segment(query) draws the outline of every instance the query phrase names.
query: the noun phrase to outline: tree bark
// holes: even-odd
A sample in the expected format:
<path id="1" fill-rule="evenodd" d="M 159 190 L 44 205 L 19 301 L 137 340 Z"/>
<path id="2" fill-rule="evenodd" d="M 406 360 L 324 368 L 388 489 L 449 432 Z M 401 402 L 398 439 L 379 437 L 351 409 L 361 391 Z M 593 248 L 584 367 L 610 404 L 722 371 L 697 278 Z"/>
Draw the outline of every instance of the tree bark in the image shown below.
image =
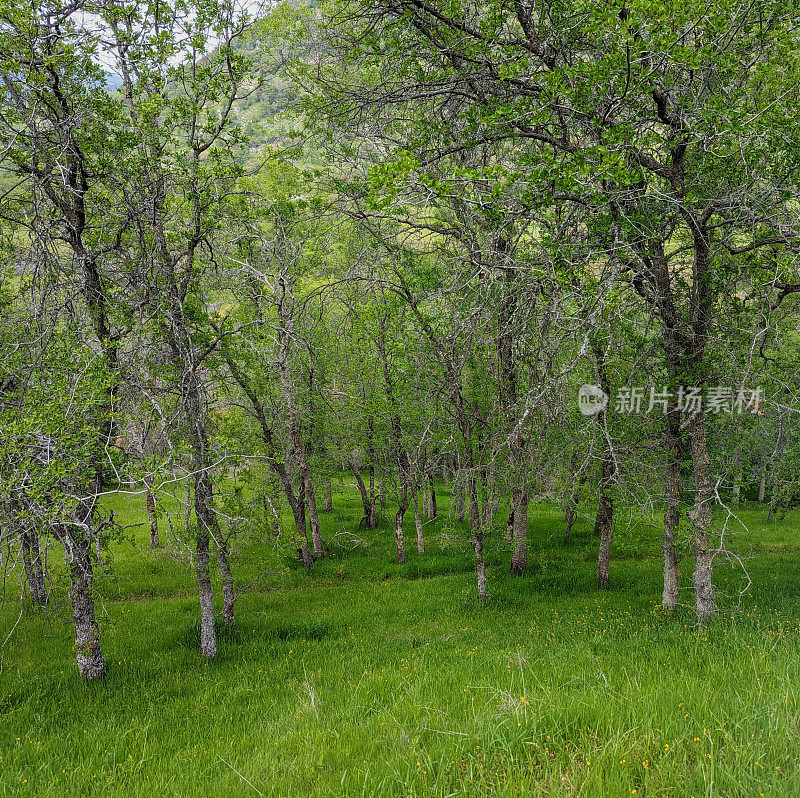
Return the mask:
<path id="1" fill-rule="evenodd" d="M 310 470 L 302 439 L 301 428 L 295 397 L 295 388 L 289 369 L 290 350 L 294 331 L 294 303 L 293 288 L 294 278 L 283 269 L 278 277 L 278 289 L 276 295 L 280 325 L 278 337 L 278 368 L 280 383 L 287 410 L 287 420 L 293 453 L 299 467 L 305 502 L 308 512 L 313 544 L 313 559 L 319 559 L 324 555 L 317 511 L 314 496 Z"/>
<path id="2" fill-rule="evenodd" d="M 565 544 L 569 541 L 574 523 L 579 503 L 579 496 L 580 490 L 585 484 L 588 478 L 588 469 L 584 468 L 578 469 L 579 452 L 576 450 L 571 457 L 570 472 L 567 495 L 564 512 L 565 522 L 565 531 L 563 541 Z"/>
<path id="3" fill-rule="evenodd" d="M 222 618 L 224 622 L 233 628 L 235 621 L 235 593 L 233 583 L 233 579 L 228 559 L 229 554 L 227 542 L 221 542 L 217 545 L 217 558 L 222 579 L 223 589 L 223 605 Z"/>
<path id="4" fill-rule="evenodd" d="M 528 516 L 529 494 L 525 491 L 516 486 L 512 491 L 513 511 L 513 533 L 515 548 L 511 558 L 510 573 L 515 574 L 522 574 L 527 569 L 528 559 Z"/>
<path id="5" fill-rule="evenodd" d="M 666 509 L 664 521 L 664 533 L 662 545 L 664 567 L 662 601 L 662 605 L 669 610 L 676 610 L 678 603 L 680 574 L 677 547 L 677 532 L 680 522 L 681 480 L 681 466 L 683 447 L 680 426 L 680 411 L 674 407 L 669 410 L 667 421 L 667 431 L 669 460 L 665 480 L 665 491 Z"/>
<path id="6" fill-rule="evenodd" d="M 514 536 L 514 515 L 513 498 L 512 501 L 512 505 L 509 511 L 507 519 L 506 530 L 504 540 L 507 544 L 513 542 Z"/>
<path id="7" fill-rule="evenodd" d="M 376 511 L 375 459 L 374 430 L 374 418 L 372 413 L 369 413 L 367 419 L 367 428 L 368 432 L 367 451 L 369 482 L 369 494 L 368 511 L 366 515 L 367 525 L 369 529 L 373 529 L 377 527 Z M 362 397 L 366 401 L 365 393 L 362 388 Z"/>
<path id="8" fill-rule="evenodd" d="M 455 501 L 457 517 L 458 521 L 462 523 L 466 521 L 466 502 L 464 486 L 463 482 L 464 478 L 462 474 L 457 473 L 454 482 Z"/>
<path id="9" fill-rule="evenodd" d="M 602 458 L 599 502 L 595 525 L 595 533 L 600 539 L 598 554 L 598 586 L 607 588 L 610 583 L 610 549 L 613 532 L 614 502 L 611 492 L 616 475 L 616 461 L 606 427 L 607 418 L 606 411 L 602 410 L 597 416 L 597 427 L 601 437 Z M 592 347 L 596 369 L 600 384 L 606 396 L 610 396 L 611 392 L 606 366 L 604 348 L 598 341 L 594 341 Z"/>
<path id="10" fill-rule="evenodd" d="M 433 474 L 429 472 L 428 476 L 429 484 L 429 517 L 432 519 L 436 519 L 438 515 L 437 499 L 436 494 Z"/>
<path id="11" fill-rule="evenodd" d="M 416 490 L 412 490 L 412 501 L 414 508 L 414 516 L 418 555 L 424 553 L 424 534 L 419 504 L 419 497 Z"/>
<path id="12" fill-rule="evenodd" d="M 376 342 L 381 360 L 387 401 L 391 409 L 390 424 L 390 434 L 398 468 L 399 498 L 395 521 L 395 530 L 397 553 L 397 563 L 405 563 L 405 552 L 403 536 L 403 520 L 409 501 L 409 490 L 411 486 L 411 465 L 408 453 L 403 444 L 402 433 L 402 427 L 395 396 L 394 387 L 385 345 L 385 322 L 383 318 L 380 323 L 382 335 Z"/>
<path id="13" fill-rule="evenodd" d="M 155 506 L 155 497 L 149 489 L 146 492 L 146 506 L 149 525 L 150 541 L 150 549 L 155 549 L 160 546 L 158 524 Z"/>
<path id="14" fill-rule="evenodd" d="M 210 486 L 205 471 L 198 471 L 195 477 L 194 503 L 197 522 L 196 557 L 196 571 L 200 609 L 200 655 L 207 659 L 213 659 L 216 654 L 216 634 L 212 586 L 210 574 L 210 543 L 212 530 L 218 531 L 216 519 L 211 510 L 212 499 Z"/>
<path id="15" fill-rule="evenodd" d="M 613 532 L 613 501 L 604 490 L 601 494 L 595 526 L 595 533 L 600 537 L 598 559 L 598 586 L 603 587 L 608 587 L 610 583 L 610 548 Z M 603 463 L 604 478 L 607 478 L 608 471 L 606 463 Z"/>
<path id="16" fill-rule="evenodd" d="M 39 537 L 35 529 L 24 529 L 21 535 L 21 544 L 23 559 L 23 564 L 31 600 L 34 604 L 41 605 L 47 604 L 49 598 L 46 586 L 45 573 L 42 560 Z"/>
<path id="17" fill-rule="evenodd" d="M 306 524 L 306 512 L 305 489 L 302 480 L 297 494 L 295 491 L 293 481 L 287 470 L 283 459 L 279 456 L 271 427 L 262 402 L 253 387 L 228 350 L 224 349 L 222 351 L 231 374 L 247 396 L 260 427 L 262 440 L 265 445 L 269 463 L 279 478 L 285 496 L 292 512 L 295 524 L 295 543 L 299 557 L 308 572 L 312 571 L 313 561 L 308 543 Z"/>
<path id="18" fill-rule="evenodd" d="M 484 555 L 484 540 L 485 536 L 481 525 L 482 521 L 482 516 L 477 498 L 477 489 L 474 475 L 470 474 L 468 478 L 469 492 L 469 515 L 471 536 L 470 541 L 474 551 L 476 567 L 477 590 L 479 598 L 489 598 Z"/>
<path id="19" fill-rule="evenodd" d="M 403 534 L 403 524 L 405 509 L 398 509 L 395 519 L 395 532 L 396 542 L 397 560 L 398 564 L 402 564 L 406 561 Z"/>
<path id="20" fill-rule="evenodd" d="M 689 515 L 694 528 L 693 550 L 695 561 L 695 568 L 693 574 L 693 582 L 695 593 L 696 612 L 701 621 L 711 616 L 716 610 L 712 578 L 713 572 L 713 557 L 709 543 L 709 537 L 711 530 L 711 503 L 713 496 L 711 477 L 711 463 L 707 448 L 704 420 L 702 413 L 694 413 L 690 418 L 688 429 L 691 448 L 695 489 L 695 498 L 693 508 Z"/>
<path id="21" fill-rule="evenodd" d="M 94 601 L 92 596 L 93 572 L 90 552 L 91 544 L 90 540 L 67 533 L 67 539 L 70 552 L 70 585 L 69 596 L 72 607 L 75 632 L 76 658 L 78 669 L 81 676 L 88 681 L 103 678 L 106 674 L 106 665 L 100 646 L 98 626 L 95 617 Z"/>
<path id="22" fill-rule="evenodd" d="M 333 510 L 331 479 L 326 479 L 323 484 L 323 512 L 332 512 Z"/>
<path id="23" fill-rule="evenodd" d="M 368 492 L 357 464 L 351 457 L 348 462 L 354 474 L 362 501 L 363 515 L 361 523 L 365 524 L 369 529 L 375 529 L 374 499 Z"/>
<path id="24" fill-rule="evenodd" d="M 494 467 L 490 466 L 483 470 L 483 483 L 486 497 L 482 507 L 482 528 L 487 531 L 493 529 L 495 515 L 499 504 L 499 498 L 496 493 L 496 476 Z"/>
<path id="25" fill-rule="evenodd" d="M 272 498 L 265 492 L 262 496 L 262 504 L 265 521 L 269 528 L 274 538 L 279 538 L 281 533 L 279 516 L 278 511 L 278 497 L 276 493 L 272 491 Z"/>
<path id="26" fill-rule="evenodd" d="M 319 559 L 325 556 L 325 551 L 321 533 L 321 529 L 318 512 L 310 469 L 307 468 L 304 477 L 304 485 L 309 517 L 309 524 L 312 532 L 313 554 L 314 559 Z"/>

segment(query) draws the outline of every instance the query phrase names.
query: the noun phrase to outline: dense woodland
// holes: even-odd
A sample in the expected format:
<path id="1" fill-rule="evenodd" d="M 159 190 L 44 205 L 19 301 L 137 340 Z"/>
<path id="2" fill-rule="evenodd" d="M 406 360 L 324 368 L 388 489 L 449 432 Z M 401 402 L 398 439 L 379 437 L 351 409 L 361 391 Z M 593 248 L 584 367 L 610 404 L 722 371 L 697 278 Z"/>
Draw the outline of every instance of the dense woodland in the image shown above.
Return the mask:
<path id="1" fill-rule="evenodd" d="M 662 590 L 647 595 L 666 612 L 685 612 L 700 629 L 756 591 L 740 540 L 742 508 L 757 506 L 760 522 L 780 520 L 800 505 L 800 354 L 799 87 L 798 10 L 794 2 L 539 2 L 535 0 L 343 0 L 240 8 L 231 0 L 75 0 L 30 5 L 0 2 L 0 538 L 7 616 L 4 648 L 23 645 L 28 614 L 70 613 L 78 672 L 87 681 L 111 672 L 96 602 L 104 580 L 113 583 L 116 553 L 145 529 L 150 547 L 194 569 L 199 655 L 211 661 L 236 622 L 236 602 L 284 569 L 310 580 L 335 550 L 359 550 L 382 528 L 392 544 L 385 563 L 417 569 L 434 541 L 471 556 L 470 593 L 491 612 L 494 573 L 523 580 L 549 557 L 529 536 L 530 524 L 568 548 L 576 524 L 588 526 L 598 594 L 616 586 L 617 529 L 647 518 L 644 551 L 663 562 Z M 358 514 L 330 524 L 344 484 L 360 499 Z M 584 414 L 577 400 L 582 385 L 601 388 L 609 402 Z M 119 511 L 121 501 L 146 509 L 147 526 Z"/>

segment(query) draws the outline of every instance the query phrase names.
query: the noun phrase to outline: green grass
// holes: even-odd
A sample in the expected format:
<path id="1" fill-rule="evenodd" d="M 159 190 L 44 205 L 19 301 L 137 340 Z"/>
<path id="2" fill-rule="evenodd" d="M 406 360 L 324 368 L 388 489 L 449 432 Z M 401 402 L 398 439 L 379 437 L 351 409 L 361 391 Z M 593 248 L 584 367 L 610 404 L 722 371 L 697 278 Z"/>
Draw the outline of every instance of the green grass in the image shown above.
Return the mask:
<path id="1" fill-rule="evenodd" d="M 448 497 L 440 494 L 445 517 L 427 525 L 428 552 L 417 556 L 409 517 L 406 566 L 393 563 L 393 534 L 386 528 L 364 535 L 370 545 L 353 552 L 338 548 L 309 576 L 269 542 L 243 540 L 234 561 L 239 583 L 249 588 L 238 601 L 236 633 L 222 633 L 216 662 L 200 663 L 197 653 L 198 636 L 194 573 L 172 545 L 150 553 L 144 526 L 129 530 L 135 541 L 114 544 L 113 573 L 99 579 L 98 611 L 110 674 L 103 684 L 84 685 L 75 672 L 69 612 L 62 585 L 47 613 L 27 607 L 5 651 L 0 682 L 0 793 L 4 795 L 272 795 L 799 796 L 800 700 L 800 514 L 768 524 L 760 507 L 740 514 L 750 530 L 732 540 L 754 582 L 735 611 L 743 581 L 739 566 L 721 564 L 715 576 L 724 610 L 705 628 L 696 627 L 689 605 L 670 616 L 661 611 L 659 530 L 655 524 L 620 525 L 615 538 L 610 591 L 595 588 L 595 540 L 587 523 L 580 522 L 569 545 L 563 546 L 559 509 L 540 504 L 530 509 L 531 567 L 524 578 L 507 575 L 509 554 L 496 534 L 488 552 L 491 601 L 477 602 L 467 533 L 446 518 Z M 360 503 L 349 484 L 335 498 L 335 513 L 323 514 L 324 536 L 355 527 Z M 125 524 L 144 520 L 143 499 L 117 496 L 114 505 Z M 6 584 L 3 638 L 17 620 L 20 605 L 13 584 Z M 691 605 L 687 560 L 683 601 Z"/>

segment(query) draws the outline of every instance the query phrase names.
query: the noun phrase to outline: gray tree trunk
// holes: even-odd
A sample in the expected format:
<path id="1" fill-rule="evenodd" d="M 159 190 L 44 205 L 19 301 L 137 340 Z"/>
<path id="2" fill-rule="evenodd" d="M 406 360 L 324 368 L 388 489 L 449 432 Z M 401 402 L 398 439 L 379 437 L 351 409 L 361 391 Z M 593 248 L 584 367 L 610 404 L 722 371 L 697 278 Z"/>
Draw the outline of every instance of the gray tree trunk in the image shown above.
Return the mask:
<path id="1" fill-rule="evenodd" d="M 323 508 L 324 512 L 332 512 L 333 510 L 331 479 L 325 479 L 323 486 Z"/>
<path id="2" fill-rule="evenodd" d="M 222 618 L 230 627 L 234 626 L 235 620 L 235 594 L 232 575 L 228 559 L 229 555 L 227 542 L 220 542 L 217 548 L 217 557 L 223 584 L 223 605 Z"/>
<path id="3" fill-rule="evenodd" d="M 405 553 L 403 531 L 403 523 L 405 510 L 398 509 L 395 519 L 395 534 L 396 540 L 397 562 L 401 564 L 405 563 L 406 558 Z"/>
<path id="4" fill-rule="evenodd" d="M 767 469 L 765 466 L 760 482 L 757 500 L 759 503 L 763 503 L 765 499 L 766 486 L 767 480 Z"/>
<path id="5" fill-rule="evenodd" d="M 680 412 L 676 409 L 672 409 L 668 418 L 669 461 L 665 481 L 665 491 L 666 509 L 664 521 L 664 533 L 662 545 L 664 568 L 662 603 L 665 608 L 673 610 L 678 606 L 680 572 L 677 548 L 677 533 L 680 521 L 681 481 L 681 470 L 682 448 L 680 426 Z"/>
<path id="6" fill-rule="evenodd" d="M 412 490 L 412 501 L 414 509 L 414 516 L 418 555 L 424 553 L 424 534 L 419 505 L 419 498 L 416 490 Z"/>
<path id="7" fill-rule="evenodd" d="M 39 537 L 35 529 L 25 529 L 21 535 L 21 544 L 23 559 L 23 564 L 31 600 L 35 604 L 42 605 L 47 604 L 49 598 L 46 586 L 45 573 L 41 552 Z"/>
<path id="8" fill-rule="evenodd" d="M 464 484 L 464 478 L 462 474 L 457 474 L 454 483 L 455 501 L 457 517 L 458 521 L 462 523 L 466 521 L 466 504 Z"/>
<path id="9" fill-rule="evenodd" d="M 321 533 L 321 529 L 318 512 L 310 469 L 306 468 L 304 475 L 303 473 L 305 492 L 309 517 L 309 524 L 311 529 L 312 537 L 313 553 L 314 559 L 319 559 L 325 556 L 325 552 Z"/>
<path id="10" fill-rule="evenodd" d="M 200 609 L 200 655 L 207 659 L 213 659 L 216 654 L 216 634 L 212 586 L 210 574 L 210 552 L 211 530 L 218 531 L 216 519 L 211 510 L 212 495 L 205 471 L 198 471 L 195 477 L 194 504 L 197 523 L 196 554 L 196 571 Z"/>
<path id="11" fill-rule="evenodd" d="M 529 494 L 525 491 L 516 486 L 512 491 L 513 511 L 513 534 L 515 547 L 511 560 L 510 570 L 512 574 L 521 574 L 527 569 L 528 559 L 528 516 Z"/>
<path id="12" fill-rule="evenodd" d="M 695 413 L 690 418 L 688 429 L 692 457 L 695 491 L 694 504 L 689 516 L 694 529 L 693 548 L 695 567 L 693 574 L 693 582 L 695 593 L 696 612 L 700 620 L 708 619 L 716 610 L 713 584 L 713 556 L 710 549 L 709 538 L 711 530 L 711 504 L 713 497 L 713 491 L 711 479 L 711 463 L 707 448 L 704 419 L 701 413 Z"/>
<path id="13" fill-rule="evenodd" d="M 579 454 L 576 450 L 571 457 L 570 470 L 570 475 L 564 512 L 565 522 L 565 531 L 563 541 L 565 544 L 569 541 L 574 524 L 579 503 L 579 498 L 580 490 L 585 484 L 588 478 L 588 469 L 583 468 L 581 473 L 579 473 L 578 464 Z"/>
<path id="14" fill-rule="evenodd" d="M 434 477 L 432 473 L 429 473 L 428 477 L 429 481 L 429 517 L 435 520 L 438 516 L 438 512 L 437 499 L 435 490 Z"/>
<path id="15" fill-rule="evenodd" d="M 359 467 L 353 459 L 349 459 L 348 462 L 355 477 L 361 498 L 363 514 L 361 523 L 365 524 L 368 529 L 374 529 L 376 525 L 375 518 L 374 503 L 374 499 L 368 491 L 363 480 Z"/>
<path id="16" fill-rule="evenodd" d="M 610 583 L 610 549 L 613 533 L 614 503 L 612 494 L 613 484 L 616 477 L 616 461 L 606 429 L 606 411 L 602 410 L 596 417 L 602 443 L 602 458 L 599 502 L 595 525 L 595 533 L 600 539 L 598 554 L 598 586 L 607 588 Z M 607 375 L 604 349 L 598 341 L 594 341 L 592 347 L 597 374 L 602 388 L 607 397 L 611 394 L 610 383 Z"/>
<path id="17" fill-rule="evenodd" d="M 96 622 L 92 589 L 94 576 L 90 553 L 92 544 L 88 539 L 80 538 L 68 533 L 67 537 L 70 563 L 70 585 L 69 596 L 72 607 L 75 632 L 76 658 L 79 673 L 86 680 L 92 680 L 104 677 L 106 673 L 106 665 L 100 646 L 98 626 Z"/>
<path id="18" fill-rule="evenodd" d="M 470 474 L 468 478 L 469 486 L 469 514 L 471 533 L 470 541 L 475 554 L 476 572 L 478 596 L 483 599 L 489 597 L 484 556 L 484 533 L 481 526 L 482 518 L 477 497 L 477 492 L 474 475 Z"/>
<path id="19" fill-rule="evenodd" d="M 598 586 L 603 587 L 608 587 L 610 583 L 610 549 L 613 533 L 613 501 L 604 492 L 601 496 L 595 526 L 595 533 L 599 535 L 598 570 Z"/>
<path id="20" fill-rule="evenodd" d="M 149 489 L 146 492 L 146 507 L 149 525 L 150 541 L 150 549 L 155 549 L 160 546 L 158 524 L 155 506 L 155 497 Z"/>

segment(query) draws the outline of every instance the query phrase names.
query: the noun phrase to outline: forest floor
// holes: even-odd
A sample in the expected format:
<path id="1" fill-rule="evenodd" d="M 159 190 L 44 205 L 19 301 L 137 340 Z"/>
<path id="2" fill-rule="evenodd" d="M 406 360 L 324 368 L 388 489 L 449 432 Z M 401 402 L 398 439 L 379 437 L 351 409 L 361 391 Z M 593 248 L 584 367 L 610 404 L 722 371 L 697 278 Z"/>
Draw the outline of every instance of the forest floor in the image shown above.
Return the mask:
<path id="1" fill-rule="evenodd" d="M 690 561 L 684 560 L 682 607 L 670 616 L 660 608 L 661 557 L 659 524 L 619 518 L 612 554 L 612 588 L 596 588 L 596 543 L 589 522 L 582 520 L 565 546 L 560 509 L 537 503 L 530 510 L 530 569 L 524 578 L 508 575 L 509 551 L 496 532 L 488 551 L 490 600 L 478 603 L 471 551 L 464 528 L 449 518 L 447 491 L 439 491 L 441 519 L 426 522 L 427 552 L 417 555 L 411 513 L 407 517 L 408 562 L 394 565 L 393 535 L 386 525 L 372 533 L 356 529 L 361 509 L 354 486 L 342 480 L 332 513 L 322 514 L 324 538 L 343 530 L 358 531 L 369 544 L 352 552 L 336 544 L 310 577 L 271 543 L 241 540 L 234 561 L 240 589 L 235 633 L 221 633 L 218 656 L 212 664 L 199 662 L 195 573 L 169 540 L 156 552 L 146 548 L 146 526 L 135 527 L 112 548 L 111 572 L 98 580 L 98 613 L 109 671 L 105 683 L 86 685 L 77 677 L 63 574 L 49 610 L 20 609 L 19 585 L 8 582 L 0 622 L 2 639 L 18 624 L 4 648 L 0 684 L 0 795 L 485 796 L 799 796 L 800 784 L 800 514 L 767 524 L 763 507 L 750 506 L 739 513 L 747 527 L 729 538 L 753 581 L 749 590 L 740 564 L 720 562 L 715 576 L 722 611 L 706 627 L 698 627 L 691 612 Z M 143 497 L 114 496 L 114 505 L 125 524 L 144 521 Z"/>

